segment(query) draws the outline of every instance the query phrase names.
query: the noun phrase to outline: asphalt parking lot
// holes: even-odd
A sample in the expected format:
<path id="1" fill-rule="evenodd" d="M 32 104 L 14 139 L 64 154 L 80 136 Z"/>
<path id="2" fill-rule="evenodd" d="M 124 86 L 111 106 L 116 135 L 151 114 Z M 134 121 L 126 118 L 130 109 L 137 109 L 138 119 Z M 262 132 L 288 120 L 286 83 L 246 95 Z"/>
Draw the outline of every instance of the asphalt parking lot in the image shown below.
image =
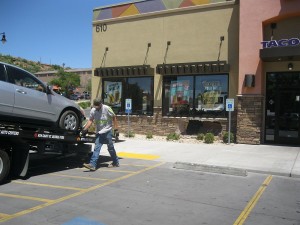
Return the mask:
<path id="1" fill-rule="evenodd" d="M 129 157 L 123 157 L 120 161 L 122 167 L 114 168 L 107 168 L 108 157 L 102 156 L 99 169 L 95 172 L 90 172 L 80 166 L 88 157 L 50 158 L 31 162 L 29 177 L 23 180 L 19 179 L 13 179 L 0 187 L 0 223 L 9 225 L 38 224 L 51 225 L 55 224 L 66 225 L 84 224 L 97 225 L 120 225 L 162 224 L 171 225 L 208 224 L 215 225 L 260 224 L 281 225 L 300 224 L 300 180 L 297 179 L 250 173 L 246 177 L 214 174 L 175 169 L 172 163 L 166 163 L 153 160 Z"/>

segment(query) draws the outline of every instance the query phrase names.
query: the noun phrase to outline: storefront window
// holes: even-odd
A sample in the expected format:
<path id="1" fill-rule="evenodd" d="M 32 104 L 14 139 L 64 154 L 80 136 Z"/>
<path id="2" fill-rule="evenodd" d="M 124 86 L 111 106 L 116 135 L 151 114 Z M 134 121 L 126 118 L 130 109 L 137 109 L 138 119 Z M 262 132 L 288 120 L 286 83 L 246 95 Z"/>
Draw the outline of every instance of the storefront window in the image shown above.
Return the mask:
<path id="1" fill-rule="evenodd" d="M 163 112 L 164 116 L 214 116 L 212 117 L 221 116 L 219 117 L 225 116 L 225 109 L 226 99 L 228 95 L 228 75 L 196 75 L 194 76 L 168 76 L 164 77 L 164 83 Z"/>
<path id="2" fill-rule="evenodd" d="M 125 99 L 132 99 L 132 115 L 153 115 L 153 77 L 135 77 L 133 78 L 121 78 L 107 79 L 103 79 L 103 93 L 104 103 L 112 107 L 116 114 L 125 114 Z"/>

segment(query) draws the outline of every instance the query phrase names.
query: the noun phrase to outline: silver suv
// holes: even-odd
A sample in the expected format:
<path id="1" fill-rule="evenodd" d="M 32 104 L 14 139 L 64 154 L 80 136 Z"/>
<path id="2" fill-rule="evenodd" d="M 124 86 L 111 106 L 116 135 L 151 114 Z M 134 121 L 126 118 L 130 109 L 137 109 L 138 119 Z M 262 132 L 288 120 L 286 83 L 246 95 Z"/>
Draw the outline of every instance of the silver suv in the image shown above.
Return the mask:
<path id="1" fill-rule="evenodd" d="M 32 74 L 20 68 L 6 63 L 0 62 L 0 122 L 10 122 L 17 123 L 21 125 L 38 126 L 44 126 L 57 129 L 71 130 L 76 131 L 80 129 L 84 118 L 84 112 L 76 103 L 56 93 L 47 85 L 38 79 Z"/>

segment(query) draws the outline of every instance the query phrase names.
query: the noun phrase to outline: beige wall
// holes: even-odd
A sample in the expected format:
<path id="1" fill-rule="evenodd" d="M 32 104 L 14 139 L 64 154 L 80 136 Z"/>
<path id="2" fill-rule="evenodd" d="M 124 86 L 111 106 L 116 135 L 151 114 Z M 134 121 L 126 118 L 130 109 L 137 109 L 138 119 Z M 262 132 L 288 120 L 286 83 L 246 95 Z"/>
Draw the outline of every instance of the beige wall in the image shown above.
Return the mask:
<path id="1" fill-rule="evenodd" d="M 167 41 L 172 41 L 166 59 L 166 63 L 198 62 L 205 61 L 217 61 L 219 52 L 220 36 L 224 36 L 225 40 L 221 47 L 220 60 L 226 60 L 231 66 L 229 78 L 230 82 L 230 97 L 233 98 L 237 95 L 238 81 L 238 37 L 239 29 L 238 21 L 239 15 L 238 10 L 238 6 L 230 2 L 201 6 L 191 7 L 191 9 L 179 9 L 145 15 L 133 16 L 126 18 L 106 20 L 107 21 L 94 21 L 93 26 L 93 48 L 92 53 L 93 61 L 92 63 L 93 69 L 100 67 L 105 53 L 105 47 L 109 48 L 106 57 L 105 62 L 102 66 L 110 67 L 115 66 L 121 66 L 140 65 L 144 63 L 147 49 L 147 44 L 151 42 L 147 62 L 151 67 L 156 68 L 156 64 L 163 64 L 167 45 Z M 154 102 L 154 106 L 161 106 L 162 79 L 159 74 L 155 74 Z M 92 99 L 101 94 L 100 78 L 93 76 L 92 81 Z M 102 23 L 107 24 L 107 32 L 96 32 L 95 26 Z"/>

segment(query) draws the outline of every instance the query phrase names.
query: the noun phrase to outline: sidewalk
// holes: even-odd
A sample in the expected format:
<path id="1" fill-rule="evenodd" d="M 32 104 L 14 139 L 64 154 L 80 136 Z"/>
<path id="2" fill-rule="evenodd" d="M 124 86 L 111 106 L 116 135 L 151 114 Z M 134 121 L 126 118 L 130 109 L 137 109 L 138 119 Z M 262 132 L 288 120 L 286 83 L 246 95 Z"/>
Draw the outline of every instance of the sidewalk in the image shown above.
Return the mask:
<path id="1" fill-rule="evenodd" d="M 155 160 L 160 161 L 174 163 L 174 168 L 201 170 L 205 172 L 229 173 L 233 172 L 234 175 L 244 175 L 250 172 L 260 173 L 300 178 L 300 147 L 279 146 L 269 145 L 221 144 L 207 144 L 203 143 L 195 144 L 180 143 L 169 141 L 137 140 L 128 138 L 116 143 L 115 146 L 120 158 L 126 157 L 126 153 L 145 154 L 157 156 Z"/>

